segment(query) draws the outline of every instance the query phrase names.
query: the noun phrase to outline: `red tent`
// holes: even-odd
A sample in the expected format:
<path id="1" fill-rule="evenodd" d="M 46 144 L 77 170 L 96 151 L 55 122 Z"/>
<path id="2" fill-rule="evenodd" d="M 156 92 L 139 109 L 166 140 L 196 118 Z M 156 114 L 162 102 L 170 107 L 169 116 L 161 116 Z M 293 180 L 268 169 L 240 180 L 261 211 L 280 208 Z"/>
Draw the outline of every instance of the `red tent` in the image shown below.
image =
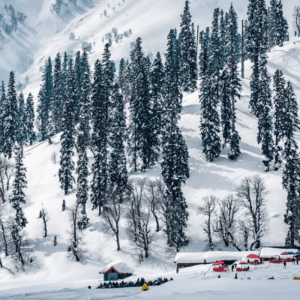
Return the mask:
<path id="1" fill-rule="evenodd" d="M 286 255 L 287 253 L 288 252 L 285 252 L 281 253 L 281 255 Z"/>
<path id="2" fill-rule="evenodd" d="M 260 256 L 253 254 L 251 254 L 247 256 L 247 258 L 256 259 L 260 259 Z"/>
<path id="3" fill-rule="evenodd" d="M 222 261 L 218 261 L 213 264 L 214 265 L 223 265 L 225 263 Z"/>

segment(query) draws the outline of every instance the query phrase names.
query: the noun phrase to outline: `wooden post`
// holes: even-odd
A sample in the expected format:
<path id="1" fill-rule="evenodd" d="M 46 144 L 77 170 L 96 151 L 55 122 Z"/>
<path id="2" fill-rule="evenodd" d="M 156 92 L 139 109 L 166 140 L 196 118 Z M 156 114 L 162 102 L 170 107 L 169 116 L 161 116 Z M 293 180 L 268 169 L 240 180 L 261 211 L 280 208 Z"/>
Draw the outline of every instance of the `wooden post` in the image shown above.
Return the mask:
<path id="1" fill-rule="evenodd" d="M 63 199 L 62 207 L 62 211 L 65 211 L 66 207 L 65 200 Z"/>
<path id="2" fill-rule="evenodd" d="M 58 245 L 57 244 L 57 235 L 55 235 L 54 238 L 54 246 Z"/>
<path id="3" fill-rule="evenodd" d="M 242 47 L 241 62 L 241 76 L 244 80 L 244 59 L 245 61 L 244 52 L 244 20 L 242 20 Z"/>

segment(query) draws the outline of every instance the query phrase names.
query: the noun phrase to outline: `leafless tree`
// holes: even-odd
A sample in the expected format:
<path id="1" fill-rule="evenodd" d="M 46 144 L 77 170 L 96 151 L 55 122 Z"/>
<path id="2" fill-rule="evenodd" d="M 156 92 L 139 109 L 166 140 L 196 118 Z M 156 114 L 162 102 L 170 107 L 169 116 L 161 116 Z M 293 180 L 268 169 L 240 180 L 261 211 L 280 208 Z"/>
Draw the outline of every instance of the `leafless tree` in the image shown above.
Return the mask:
<path id="1" fill-rule="evenodd" d="M 76 206 L 72 208 L 70 213 L 71 225 L 71 239 L 69 240 L 69 244 L 68 251 L 72 253 L 76 261 L 79 262 L 82 256 L 82 252 L 80 248 L 79 249 L 79 245 L 83 244 L 83 242 L 77 230 L 78 210 L 78 205 L 74 205 Z"/>
<path id="2" fill-rule="evenodd" d="M 237 250 L 241 251 L 236 238 L 236 233 L 237 217 L 240 209 L 238 201 L 233 195 L 229 195 L 222 200 L 218 202 L 219 206 L 219 212 L 215 226 L 213 230 L 217 233 L 224 243 L 225 246 L 233 245 Z"/>
<path id="3" fill-rule="evenodd" d="M 7 235 L 7 227 L 5 223 L 2 219 L 2 217 L 0 214 L 0 249 L 4 251 L 6 258 L 9 254 L 8 248 L 9 244 L 9 239 Z"/>
<path id="4" fill-rule="evenodd" d="M 198 207 L 197 212 L 198 210 L 198 213 L 203 215 L 207 217 L 205 221 L 203 226 L 203 230 L 206 234 L 208 239 L 209 247 L 213 252 L 215 245 L 212 238 L 213 234 L 213 218 L 215 214 L 216 209 L 216 205 L 218 201 L 217 197 L 212 196 L 208 196 L 210 197 L 205 197 L 202 199 L 203 205 Z"/>
<path id="5" fill-rule="evenodd" d="M 132 221 L 132 228 L 135 233 L 134 235 L 134 239 L 136 242 L 137 236 L 138 221 L 140 217 L 139 213 L 141 212 L 141 208 L 143 200 L 144 197 L 146 180 L 144 179 L 136 183 L 131 182 L 129 183 L 130 189 L 130 196 L 128 202 L 127 219 L 131 219 Z"/>
<path id="6" fill-rule="evenodd" d="M 8 222 L 8 230 L 10 231 L 10 235 L 11 237 L 9 245 L 11 249 L 9 250 L 10 254 L 13 258 L 16 264 L 16 268 L 24 270 L 25 264 L 29 262 L 31 263 L 33 261 L 33 257 L 31 255 L 32 249 L 29 244 L 25 231 L 20 228 L 16 223 L 14 219 L 10 219 Z"/>
<path id="7" fill-rule="evenodd" d="M 9 188 L 10 180 L 13 174 L 13 166 L 6 158 L 2 157 L 0 157 L 0 198 L 3 203 L 6 202 L 6 191 L 10 189 Z"/>
<path id="8" fill-rule="evenodd" d="M 167 244 L 169 245 L 171 241 L 171 236 L 170 219 L 169 221 L 170 215 L 170 211 L 169 202 L 167 196 L 166 186 L 162 180 L 158 180 L 157 183 L 157 187 L 159 198 L 158 206 L 158 210 L 160 215 L 160 218 L 164 225 L 164 227 L 163 231 L 166 233 L 167 237 Z M 170 250 L 171 253 L 172 252 L 174 250 Z"/>
<path id="9" fill-rule="evenodd" d="M 250 245 L 250 249 L 253 250 L 253 247 L 260 248 L 261 242 L 261 238 L 266 234 L 267 228 L 267 218 L 266 205 L 267 201 L 266 197 L 268 193 L 265 184 L 263 180 L 259 175 L 254 175 L 256 176 L 244 178 L 241 183 L 237 190 L 237 196 L 241 205 L 245 208 L 245 214 L 244 218 L 249 220 L 250 226 L 249 230 L 253 240 L 252 244 Z"/>
<path id="10" fill-rule="evenodd" d="M 159 180 L 155 180 L 157 181 L 149 181 L 147 185 L 147 196 L 146 196 L 150 206 L 151 211 L 156 223 L 156 232 L 159 232 L 160 230 L 159 217 L 159 206 L 161 201 L 160 184 L 161 184 Z"/>
<path id="11" fill-rule="evenodd" d="M 139 250 L 144 252 L 144 256 L 147 258 L 149 256 L 150 246 L 152 242 L 153 238 L 151 231 L 151 209 L 148 201 L 146 201 L 145 192 L 145 180 L 142 180 L 135 184 L 132 183 L 131 194 L 129 198 L 129 202 L 127 216 L 127 224 L 126 231 L 129 238 L 132 242 Z"/>
<path id="12" fill-rule="evenodd" d="M 44 237 L 47 237 L 47 223 L 49 220 L 49 215 L 47 210 L 43 207 L 41 211 L 40 212 L 39 219 L 40 217 L 43 221 L 44 229 Z"/>
<path id="13" fill-rule="evenodd" d="M 248 251 L 249 247 L 249 243 L 250 229 L 249 231 L 250 226 L 248 220 L 243 218 L 241 218 L 243 219 L 238 221 L 238 226 L 239 234 L 241 238 L 243 246 L 245 251 Z"/>
<path id="14" fill-rule="evenodd" d="M 111 186 L 107 194 L 105 204 L 103 208 L 103 214 L 102 214 L 104 221 L 104 229 L 108 232 L 112 233 L 115 236 L 117 244 L 117 248 L 118 252 L 121 248 L 120 247 L 120 237 L 119 239 L 120 231 L 120 221 L 124 211 L 124 206 L 127 201 L 128 195 L 130 192 L 129 188 L 125 194 L 120 195 L 119 190 L 115 187 Z"/>
<path id="15" fill-rule="evenodd" d="M 299 38 L 300 34 L 300 6 L 295 6 L 294 9 L 293 18 L 293 22 L 296 29 L 297 35 Z"/>

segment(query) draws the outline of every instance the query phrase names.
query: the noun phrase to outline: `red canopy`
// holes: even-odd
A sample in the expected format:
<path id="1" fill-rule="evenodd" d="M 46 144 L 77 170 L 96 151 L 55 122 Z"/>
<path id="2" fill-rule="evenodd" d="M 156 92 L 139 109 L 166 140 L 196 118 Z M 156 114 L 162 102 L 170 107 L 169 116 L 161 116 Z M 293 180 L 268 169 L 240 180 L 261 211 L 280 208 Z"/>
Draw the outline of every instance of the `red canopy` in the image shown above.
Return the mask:
<path id="1" fill-rule="evenodd" d="M 222 261 L 218 261 L 213 264 L 215 265 L 223 265 L 225 263 Z"/>
<path id="2" fill-rule="evenodd" d="M 285 252 L 281 253 L 281 255 L 286 255 L 287 253 L 288 252 Z"/>
<path id="3" fill-rule="evenodd" d="M 247 256 L 247 258 L 256 259 L 260 259 L 260 256 L 253 254 L 251 254 Z"/>

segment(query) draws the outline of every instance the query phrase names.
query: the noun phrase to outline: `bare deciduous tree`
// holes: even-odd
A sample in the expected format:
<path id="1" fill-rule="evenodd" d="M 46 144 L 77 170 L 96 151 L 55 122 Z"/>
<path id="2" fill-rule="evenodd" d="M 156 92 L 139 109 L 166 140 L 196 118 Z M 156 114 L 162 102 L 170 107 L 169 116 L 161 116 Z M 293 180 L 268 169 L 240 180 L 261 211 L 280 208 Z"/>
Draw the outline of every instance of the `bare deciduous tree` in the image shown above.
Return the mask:
<path id="1" fill-rule="evenodd" d="M 148 192 L 147 197 L 150 207 L 151 211 L 156 223 L 156 232 L 159 232 L 160 230 L 159 217 L 159 207 L 161 200 L 161 195 L 159 186 L 161 184 L 159 180 L 155 180 L 157 181 L 149 181 L 147 185 L 147 190 Z"/>
<path id="2" fill-rule="evenodd" d="M 213 196 L 208 196 L 210 197 L 205 197 L 201 200 L 205 203 L 201 206 L 199 206 L 197 210 L 199 214 L 201 214 L 207 217 L 207 218 L 204 223 L 203 228 L 203 229 L 207 236 L 208 240 L 209 248 L 210 248 L 212 252 L 215 246 L 215 245 L 212 238 L 213 234 L 213 218 L 215 214 L 216 206 L 218 200 L 217 198 Z"/>
<path id="3" fill-rule="evenodd" d="M 299 37 L 300 35 L 300 6 L 295 6 L 294 8 L 293 19 L 294 17 L 293 22 L 296 29 L 297 36 Z"/>
<path id="4" fill-rule="evenodd" d="M 244 217 L 248 219 L 251 225 L 249 229 L 253 240 L 254 240 L 250 246 L 250 249 L 253 250 L 253 247 L 260 248 L 261 244 L 261 238 L 265 235 L 267 228 L 267 220 L 266 203 L 267 201 L 266 196 L 268 193 L 263 180 L 259 175 L 254 176 L 243 179 L 240 185 L 237 189 L 237 196 L 241 205 L 247 210 Z"/>
<path id="5" fill-rule="evenodd" d="M 78 205 L 75 205 L 75 207 L 71 209 L 70 215 L 71 223 L 71 239 L 69 240 L 69 244 L 68 251 L 72 253 L 76 261 L 79 262 L 82 256 L 82 252 L 80 248 L 79 249 L 79 245 L 83 244 L 82 240 L 77 231 L 78 210 Z"/>
<path id="6" fill-rule="evenodd" d="M 128 204 L 127 218 L 131 220 L 132 220 L 132 229 L 134 230 L 135 234 L 134 240 L 136 241 L 136 237 L 137 233 L 138 223 L 137 223 L 140 216 L 138 215 L 141 211 L 141 207 L 144 195 L 145 186 L 146 180 L 144 179 L 134 184 L 133 182 L 129 182 L 130 191 L 130 195 L 129 199 Z"/>
<path id="7" fill-rule="evenodd" d="M 122 195 L 120 195 L 119 190 L 115 187 L 110 187 L 110 188 L 106 196 L 106 199 L 105 204 L 103 208 L 103 215 L 102 215 L 105 222 L 104 223 L 104 228 L 106 232 L 110 232 L 115 236 L 117 244 L 117 248 L 118 252 L 121 248 L 120 247 L 120 240 L 119 236 L 120 232 L 120 222 L 124 209 L 124 204 L 127 200 L 126 196 L 127 194 L 127 197 L 130 191 L 128 189 L 126 195 L 122 193 Z"/>
<path id="8" fill-rule="evenodd" d="M 43 221 L 44 229 L 44 237 L 47 237 L 47 223 L 49 220 L 48 211 L 43 207 L 41 211 L 40 210 L 40 214 L 39 219 L 40 217 Z"/>
<path id="9" fill-rule="evenodd" d="M 135 184 L 131 184 L 131 193 L 129 198 L 129 202 L 127 216 L 127 226 L 126 231 L 129 238 L 132 242 L 140 251 L 140 253 L 144 252 L 144 256 L 147 258 L 149 256 L 150 246 L 152 242 L 153 238 L 151 231 L 151 209 L 148 201 L 146 201 L 145 192 L 145 180 L 142 180 Z"/>
<path id="10" fill-rule="evenodd" d="M 219 214 L 215 225 L 214 230 L 219 236 L 223 241 L 226 247 L 233 245 L 237 250 L 241 251 L 241 250 L 236 239 L 236 233 L 237 217 L 240 209 L 239 204 L 236 198 L 232 195 L 228 195 L 227 197 L 217 203 L 219 203 Z"/>
<path id="11" fill-rule="evenodd" d="M 6 158 L 0 157 L 0 199 L 2 202 L 2 203 L 6 202 L 6 191 L 10 189 L 9 188 L 10 180 L 13 174 L 13 166 Z"/>

